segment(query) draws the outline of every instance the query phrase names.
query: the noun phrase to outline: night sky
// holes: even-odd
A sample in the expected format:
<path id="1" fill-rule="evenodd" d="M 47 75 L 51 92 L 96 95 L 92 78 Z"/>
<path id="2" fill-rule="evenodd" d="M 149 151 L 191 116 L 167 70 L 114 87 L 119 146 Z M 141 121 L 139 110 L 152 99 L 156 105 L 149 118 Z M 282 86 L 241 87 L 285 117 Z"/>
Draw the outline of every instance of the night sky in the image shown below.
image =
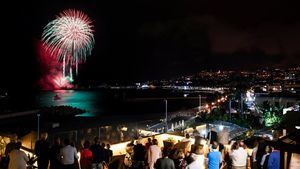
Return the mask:
<path id="1" fill-rule="evenodd" d="M 3 6 L 7 11 L 1 11 L 2 20 L 1 25 L 3 31 L 1 37 L 2 42 L 1 71 L 1 86 L 8 87 L 35 87 L 36 81 L 43 75 L 39 65 L 36 47 L 41 38 L 43 27 L 64 9 L 73 8 L 84 11 L 93 21 L 95 28 L 95 39 L 96 43 L 92 53 L 85 64 L 80 66 L 79 73 L 79 80 L 83 82 L 92 81 L 104 82 L 113 80 L 132 81 L 152 79 L 170 78 L 195 73 L 205 69 L 255 69 L 265 66 L 287 67 L 300 65 L 300 11 L 297 4 L 270 1 L 229 1 L 216 2 L 209 1 L 147 0 L 108 0 L 104 1 L 96 0 L 69 1 L 57 0 L 46 2 L 9 2 L 12 4 Z"/>

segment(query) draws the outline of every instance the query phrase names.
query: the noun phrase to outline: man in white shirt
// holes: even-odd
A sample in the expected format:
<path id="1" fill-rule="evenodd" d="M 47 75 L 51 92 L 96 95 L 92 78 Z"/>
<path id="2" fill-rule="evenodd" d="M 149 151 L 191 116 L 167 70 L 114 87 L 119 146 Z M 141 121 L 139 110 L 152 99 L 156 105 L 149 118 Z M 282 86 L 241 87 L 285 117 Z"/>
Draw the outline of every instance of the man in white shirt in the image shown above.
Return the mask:
<path id="1" fill-rule="evenodd" d="M 8 169 L 26 169 L 26 165 L 29 160 L 29 159 L 26 154 L 22 151 L 20 149 L 22 144 L 20 143 L 22 142 L 17 142 L 15 146 L 16 146 L 14 150 L 12 150 L 9 154 L 10 162 L 9 160 L 9 165 Z"/>
<path id="2" fill-rule="evenodd" d="M 158 146 L 158 142 L 157 139 L 153 139 L 153 145 L 150 146 L 148 152 L 147 151 L 148 155 L 148 159 L 149 169 L 154 169 L 154 165 L 157 159 L 161 158 L 162 156 L 161 148 Z"/>
<path id="3" fill-rule="evenodd" d="M 236 147 L 230 152 L 230 156 L 232 160 L 232 163 L 233 169 L 246 169 L 247 163 L 248 154 L 246 150 L 241 146 L 240 146 L 236 143 L 235 142 L 233 146 Z"/>
<path id="4" fill-rule="evenodd" d="M 75 165 L 74 166 L 75 160 L 77 160 L 79 158 L 77 154 L 77 152 L 76 148 L 70 145 L 70 141 L 69 139 L 65 139 L 64 141 L 65 147 L 63 147 L 60 151 L 61 162 L 63 166 L 63 169 L 74 169 Z"/>

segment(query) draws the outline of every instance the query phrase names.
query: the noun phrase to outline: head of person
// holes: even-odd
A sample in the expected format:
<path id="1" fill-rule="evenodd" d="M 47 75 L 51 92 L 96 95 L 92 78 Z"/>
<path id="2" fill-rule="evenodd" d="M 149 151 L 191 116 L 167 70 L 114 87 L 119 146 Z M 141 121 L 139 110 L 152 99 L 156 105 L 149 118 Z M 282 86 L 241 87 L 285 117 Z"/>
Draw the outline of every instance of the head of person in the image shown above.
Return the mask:
<path id="1" fill-rule="evenodd" d="M 219 145 L 218 142 L 214 141 L 212 145 L 212 149 L 216 149 L 215 150 L 217 149 Z"/>
<path id="2" fill-rule="evenodd" d="M 268 144 L 265 148 L 265 153 L 270 153 L 271 151 L 270 145 L 269 147 Z"/>
<path id="3" fill-rule="evenodd" d="M 86 139 L 83 145 L 84 148 L 87 149 L 90 147 L 90 142 L 87 140 Z"/>
<path id="4" fill-rule="evenodd" d="M 149 144 L 150 143 L 152 142 L 152 139 L 150 137 L 147 139 Z"/>
<path id="5" fill-rule="evenodd" d="M 239 143 L 239 147 L 246 148 L 246 146 L 243 140 L 240 140 Z"/>
<path id="6" fill-rule="evenodd" d="M 137 146 L 137 144 L 141 144 L 141 140 L 139 139 L 137 139 L 135 143 Z"/>
<path id="7" fill-rule="evenodd" d="M 60 145 L 61 143 L 60 137 L 56 137 L 54 140 L 54 144 L 56 145 Z"/>
<path id="8" fill-rule="evenodd" d="M 201 145 L 195 145 L 194 153 L 198 155 L 200 155 L 204 154 L 203 145 L 199 144 Z M 214 149 L 216 149 L 215 147 Z"/>
<path id="9" fill-rule="evenodd" d="M 215 132 L 216 130 L 216 128 L 214 127 L 210 130 Z"/>
<path id="10" fill-rule="evenodd" d="M 178 149 L 175 151 L 174 158 L 175 159 L 184 159 L 185 157 L 184 151 L 182 149 Z"/>
<path id="11" fill-rule="evenodd" d="M 231 150 L 235 150 L 239 149 L 239 143 L 238 142 L 234 142 L 231 147 Z"/>
<path id="12" fill-rule="evenodd" d="M 75 142 L 73 141 L 71 141 L 70 144 L 72 147 L 75 147 Z"/>
<path id="13" fill-rule="evenodd" d="M 163 149 L 162 153 L 163 157 L 168 157 L 170 155 L 170 151 L 172 151 L 168 148 L 163 148 Z"/>
<path id="14" fill-rule="evenodd" d="M 110 144 L 106 144 L 107 149 L 110 149 Z"/>
<path id="15" fill-rule="evenodd" d="M 153 145 L 158 145 L 158 143 L 157 139 L 153 139 Z"/>
<path id="16" fill-rule="evenodd" d="M 17 134 L 13 134 L 11 138 L 11 142 L 17 142 L 18 138 Z"/>
<path id="17" fill-rule="evenodd" d="M 95 137 L 94 140 L 94 142 L 95 144 L 99 144 L 100 142 L 99 137 Z"/>
<path id="18" fill-rule="evenodd" d="M 41 135 L 41 139 L 43 140 L 47 140 L 48 136 L 48 133 L 46 132 L 42 132 Z"/>
<path id="19" fill-rule="evenodd" d="M 105 143 L 103 143 L 105 142 L 101 143 L 101 147 L 104 148 L 105 148 Z"/>
<path id="20" fill-rule="evenodd" d="M 187 133 L 185 137 L 188 139 L 190 138 L 190 135 Z"/>
<path id="21" fill-rule="evenodd" d="M 65 140 L 64 138 L 64 144 L 65 146 L 70 145 L 71 145 L 70 141 L 67 137 Z"/>
<path id="22" fill-rule="evenodd" d="M 17 141 L 15 147 L 15 149 L 20 150 L 21 146 L 22 146 L 22 142 L 21 141 Z"/>

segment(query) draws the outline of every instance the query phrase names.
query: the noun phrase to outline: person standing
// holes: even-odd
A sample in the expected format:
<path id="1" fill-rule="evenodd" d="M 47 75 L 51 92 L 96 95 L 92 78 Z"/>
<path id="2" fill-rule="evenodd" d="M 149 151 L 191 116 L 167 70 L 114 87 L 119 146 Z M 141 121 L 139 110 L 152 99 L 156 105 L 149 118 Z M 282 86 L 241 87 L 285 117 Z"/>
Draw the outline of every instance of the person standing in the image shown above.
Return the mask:
<path id="1" fill-rule="evenodd" d="M 51 146 L 50 151 L 50 169 L 61 169 L 60 157 L 59 156 L 61 147 L 62 148 L 60 139 L 58 136 L 56 139 L 55 137 L 54 144 Z"/>
<path id="2" fill-rule="evenodd" d="M 268 144 L 264 141 L 266 140 L 260 139 L 259 138 L 258 143 L 256 154 L 256 160 L 257 168 L 261 168 L 262 166 L 260 165 L 262 158 L 265 153 L 265 148 L 267 145 Z"/>
<path id="3" fill-rule="evenodd" d="M 26 165 L 29 160 L 28 156 L 24 152 L 20 150 L 22 144 L 21 142 L 17 142 L 15 145 L 15 149 L 14 149 L 9 153 L 9 157 L 10 159 L 8 169 L 26 169 Z"/>
<path id="4" fill-rule="evenodd" d="M 62 169 L 74 169 L 75 167 L 75 160 L 77 160 L 79 158 L 77 154 L 77 151 L 75 147 L 71 146 L 70 141 L 69 139 L 65 139 L 64 141 L 64 145 L 65 145 L 60 151 L 61 162 L 62 164 Z"/>
<path id="5" fill-rule="evenodd" d="M 157 139 L 153 139 L 153 145 L 150 146 L 148 152 L 148 159 L 149 169 L 154 169 L 154 165 L 157 159 L 159 159 L 162 155 L 161 149 L 158 145 L 158 143 Z"/>
<path id="6" fill-rule="evenodd" d="M 7 156 L 8 157 L 10 152 L 15 149 L 18 138 L 18 137 L 15 133 L 10 140 L 10 142 L 6 145 L 5 152 L 5 156 Z"/>
<path id="7" fill-rule="evenodd" d="M 208 169 L 219 169 L 220 167 L 221 162 L 222 164 L 222 156 L 220 151 L 218 151 L 218 144 L 215 140 L 212 144 L 212 148 L 211 152 L 209 152 L 207 156 L 208 164 Z"/>
<path id="8" fill-rule="evenodd" d="M 185 155 L 183 150 L 181 149 L 177 149 L 175 152 L 174 156 L 173 157 L 174 162 L 175 166 L 176 169 L 186 169 L 187 165 L 187 161 L 185 159 Z"/>
<path id="9" fill-rule="evenodd" d="M 41 132 L 41 139 L 36 142 L 35 145 L 35 152 L 37 157 L 38 167 L 40 169 L 47 169 L 49 164 L 49 155 L 50 145 L 48 141 L 47 142 L 48 134 L 47 132 L 43 132 L 42 134 Z"/>
<path id="10" fill-rule="evenodd" d="M 145 166 L 145 161 L 146 153 L 145 148 L 141 143 L 139 139 L 138 141 L 137 139 L 136 144 L 133 148 L 133 159 L 132 157 L 133 163 L 133 168 L 136 169 L 144 168 Z"/>
<path id="11" fill-rule="evenodd" d="M 145 148 L 147 151 L 152 144 L 152 141 L 150 137 L 147 139 L 149 141 L 145 144 Z"/>
<path id="12" fill-rule="evenodd" d="M 90 151 L 91 150 L 93 155 L 92 166 L 93 169 L 102 169 L 102 164 L 104 160 L 104 148 L 100 145 L 100 141 L 98 137 L 95 137 L 94 140 L 94 144 L 90 147 Z"/>
<path id="13" fill-rule="evenodd" d="M 106 144 L 105 155 L 106 153 L 105 157 L 106 157 L 105 161 L 108 165 L 111 161 L 113 156 L 113 152 L 110 148 L 110 144 Z"/>
<path id="14" fill-rule="evenodd" d="M 196 145 L 195 148 L 194 152 L 191 155 L 191 159 L 192 157 L 193 162 L 192 162 L 188 165 L 186 169 L 205 169 L 205 159 L 204 154 L 203 145 Z"/>
<path id="15" fill-rule="evenodd" d="M 257 165 L 258 167 L 257 163 L 256 156 L 258 148 L 258 143 L 256 140 L 254 143 L 254 147 L 251 155 L 252 157 L 252 162 L 251 166 L 253 169 L 257 169 Z"/>
<path id="16" fill-rule="evenodd" d="M 91 169 L 92 165 L 92 161 L 93 157 L 92 151 L 89 150 L 90 146 L 90 142 L 86 140 L 83 145 L 84 146 L 80 153 L 80 163 L 81 169 Z"/>
<path id="17" fill-rule="evenodd" d="M 164 148 L 163 151 L 163 157 L 158 159 L 157 160 L 155 163 L 155 169 L 175 169 L 175 165 L 173 160 L 168 157 L 169 156 L 169 152 L 171 152 L 166 148 Z"/>
<path id="18" fill-rule="evenodd" d="M 268 163 L 270 152 L 270 147 L 268 146 L 266 146 L 265 150 L 265 154 L 263 156 L 260 164 L 261 168 L 262 169 L 267 169 L 268 165 Z"/>
<path id="19" fill-rule="evenodd" d="M 233 169 L 246 169 L 247 165 L 247 161 L 248 155 L 247 151 L 241 146 L 243 145 L 240 145 L 236 142 L 235 142 L 232 147 L 232 149 L 229 155 L 230 155 L 231 159 L 232 159 L 232 163 Z"/>
<path id="20" fill-rule="evenodd" d="M 268 169 L 279 169 L 280 167 L 280 151 L 278 149 L 277 145 L 275 145 L 273 151 L 270 153 L 268 163 Z"/>

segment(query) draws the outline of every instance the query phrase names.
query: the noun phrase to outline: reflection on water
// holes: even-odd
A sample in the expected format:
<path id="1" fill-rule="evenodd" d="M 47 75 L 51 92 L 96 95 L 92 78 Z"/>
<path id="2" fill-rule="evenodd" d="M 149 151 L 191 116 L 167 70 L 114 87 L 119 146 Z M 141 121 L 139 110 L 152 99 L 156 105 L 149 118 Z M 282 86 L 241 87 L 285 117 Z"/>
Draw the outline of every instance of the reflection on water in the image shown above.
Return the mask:
<path id="1" fill-rule="evenodd" d="M 38 100 L 39 98 L 38 102 L 40 106 L 59 106 L 66 105 L 74 107 L 85 110 L 87 112 L 84 114 L 80 116 L 93 116 L 102 111 L 97 107 L 97 103 L 101 97 L 99 97 L 100 92 L 94 93 L 96 92 L 86 91 L 65 90 L 54 90 L 56 91 L 47 92 L 43 92 L 39 95 Z"/>
<path id="2" fill-rule="evenodd" d="M 179 93 L 167 90 L 114 90 L 98 89 L 96 90 L 67 90 L 45 91 L 38 94 L 36 103 L 39 107 L 50 106 L 59 106 L 63 105 L 70 106 L 82 109 L 87 112 L 82 116 L 121 115 L 127 114 L 134 115 L 155 114 L 159 115 L 163 115 L 165 111 L 165 105 L 164 98 L 174 98 L 168 101 L 168 111 L 174 111 L 188 109 L 198 106 L 199 101 L 197 97 L 192 98 L 184 97 L 182 93 Z"/>

